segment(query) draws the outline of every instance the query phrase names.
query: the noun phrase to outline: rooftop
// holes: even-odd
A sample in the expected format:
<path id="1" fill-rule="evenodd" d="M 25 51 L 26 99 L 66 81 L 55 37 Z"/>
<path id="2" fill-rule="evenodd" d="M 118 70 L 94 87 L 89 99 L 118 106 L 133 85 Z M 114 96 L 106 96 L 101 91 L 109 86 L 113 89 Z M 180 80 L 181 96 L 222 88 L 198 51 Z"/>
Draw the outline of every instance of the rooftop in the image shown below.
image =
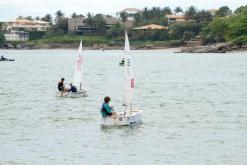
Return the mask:
<path id="1" fill-rule="evenodd" d="M 134 28 L 132 29 L 139 30 L 149 30 L 147 29 L 152 30 L 160 30 L 167 29 L 167 27 L 165 26 L 163 26 L 155 24 L 150 24 L 148 25 L 147 25 L 139 27 Z"/>
<path id="2" fill-rule="evenodd" d="M 166 15 L 167 18 L 182 19 L 185 19 L 185 16 L 181 15 Z"/>
<path id="3" fill-rule="evenodd" d="M 13 23 L 23 25 L 30 25 L 45 24 L 49 24 L 49 22 L 38 20 L 33 20 L 33 21 L 26 19 L 17 18 L 17 19 L 11 21 L 7 21 L 7 23 Z"/>

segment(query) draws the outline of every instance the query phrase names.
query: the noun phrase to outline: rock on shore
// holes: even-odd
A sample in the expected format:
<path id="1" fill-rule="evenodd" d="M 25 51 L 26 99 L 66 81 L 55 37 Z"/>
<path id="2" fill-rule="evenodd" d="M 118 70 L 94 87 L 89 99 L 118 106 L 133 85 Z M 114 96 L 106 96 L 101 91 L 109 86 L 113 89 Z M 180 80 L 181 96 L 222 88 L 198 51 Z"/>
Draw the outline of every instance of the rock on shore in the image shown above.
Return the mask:
<path id="1" fill-rule="evenodd" d="M 178 52 L 176 53 L 224 53 L 236 50 L 238 50 L 242 49 L 237 46 L 230 43 L 219 43 L 221 44 L 217 44 L 208 46 L 204 46 L 190 47 L 183 48 Z"/>

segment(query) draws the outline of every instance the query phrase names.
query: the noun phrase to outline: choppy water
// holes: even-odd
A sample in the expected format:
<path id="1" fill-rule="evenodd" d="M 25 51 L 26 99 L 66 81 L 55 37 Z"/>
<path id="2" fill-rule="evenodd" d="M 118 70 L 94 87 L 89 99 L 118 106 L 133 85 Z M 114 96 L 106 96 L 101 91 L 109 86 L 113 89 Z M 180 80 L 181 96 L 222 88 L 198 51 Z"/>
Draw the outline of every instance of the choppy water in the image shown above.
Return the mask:
<path id="1" fill-rule="evenodd" d="M 0 164 L 77 164 L 100 165 L 132 165 L 196 164 L 220 164 L 243 165 L 247 163 L 247 52 L 224 54 L 175 54 L 170 50 L 142 51 L 133 51 L 134 69 L 136 79 L 135 106 L 143 110 L 143 125 L 131 128 L 127 127 L 106 129 L 100 127 L 99 108 L 105 95 L 109 95 L 116 110 L 120 107 L 122 98 L 123 70 L 118 64 L 122 57 L 122 51 L 86 51 L 85 76 L 89 97 L 77 99 L 63 99 L 54 97 L 58 80 L 64 76 L 69 84 L 74 70 L 74 63 L 77 50 L 50 50 L 28 51 L 0 51 L 10 58 L 15 58 L 16 62 L 0 62 Z"/>

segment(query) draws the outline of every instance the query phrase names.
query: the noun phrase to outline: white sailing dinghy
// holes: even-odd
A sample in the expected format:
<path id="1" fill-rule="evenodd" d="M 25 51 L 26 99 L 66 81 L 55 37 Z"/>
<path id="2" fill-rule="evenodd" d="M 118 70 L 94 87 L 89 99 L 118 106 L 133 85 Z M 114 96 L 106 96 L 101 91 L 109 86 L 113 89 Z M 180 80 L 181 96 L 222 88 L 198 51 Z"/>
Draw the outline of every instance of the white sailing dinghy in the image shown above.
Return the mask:
<path id="1" fill-rule="evenodd" d="M 76 87 L 78 91 L 76 92 L 57 92 L 57 96 L 62 97 L 67 97 L 76 98 L 83 97 L 87 96 L 86 91 L 86 89 L 83 89 L 82 86 L 82 78 L 83 71 L 82 66 L 84 59 L 83 54 L 82 43 L 82 39 L 80 42 L 79 49 L 79 53 L 76 60 L 75 70 L 74 75 L 73 82 L 73 86 L 75 86 Z"/>
<path id="2" fill-rule="evenodd" d="M 130 52 L 130 48 L 128 36 L 126 31 L 125 36 L 125 42 L 124 55 L 125 59 L 124 68 L 125 71 L 124 72 L 125 76 L 124 81 L 124 105 L 123 103 L 124 110 L 123 112 L 119 112 L 116 117 L 102 117 L 102 125 L 105 126 L 124 126 L 140 124 L 142 119 L 141 117 L 142 111 L 140 110 L 138 110 L 132 107 L 133 96 L 134 92 L 134 78 L 132 70 L 132 64 Z"/>

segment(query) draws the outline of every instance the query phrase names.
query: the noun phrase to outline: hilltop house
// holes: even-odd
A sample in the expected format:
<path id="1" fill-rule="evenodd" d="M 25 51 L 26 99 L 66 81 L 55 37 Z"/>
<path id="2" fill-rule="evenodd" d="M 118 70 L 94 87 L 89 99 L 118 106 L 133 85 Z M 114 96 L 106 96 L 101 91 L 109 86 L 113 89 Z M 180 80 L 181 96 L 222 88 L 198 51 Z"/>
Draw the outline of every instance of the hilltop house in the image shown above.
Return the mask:
<path id="1" fill-rule="evenodd" d="M 178 22 L 185 22 L 186 21 L 185 16 L 181 15 L 166 15 L 165 17 L 167 18 L 168 24 L 170 24 Z"/>
<path id="2" fill-rule="evenodd" d="M 117 13 L 116 14 L 117 18 L 120 18 L 120 14 L 124 12 L 126 12 L 128 17 L 127 16 L 128 21 L 134 21 L 134 15 L 141 12 L 141 10 L 134 8 L 127 8 Z"/>
<path id="3" fill-rule="evenodd" d="M 215 16 L 215 15 L 218 10 L 216 9 L 209 9 L 211 10 L 206 10 L 211 13 L 211 15 Z"/>
<path id="4" fill-rule="evenodd" d="M 69 33 L 82 33 L 86 35 L 92 35 L 97 33 L 97 31 L 96 27 L 87 25 L 85 21 L 85 17 L 80 17 L 76 18 L 69 18 L 68 21 L 68 29 Z M 108 29 L 112 26 L 118 22 L 122 22 L 119 19 L 111 16 L 104 16 L 104 19 L 106 23 L 106 28 Z"/>
<path id="5" fill-rule="evenodd" d="M 18 19 L 11 21 L 7 22 L 3 22 L 3 29 L 5 37 L 7 41 L 28 41 L 29 39 L 29 32 L 44 32 L 50 27 L 49 22 L 42 21 L 38 20 L 30 21 L 32 20 L 22 19 Z"/>

